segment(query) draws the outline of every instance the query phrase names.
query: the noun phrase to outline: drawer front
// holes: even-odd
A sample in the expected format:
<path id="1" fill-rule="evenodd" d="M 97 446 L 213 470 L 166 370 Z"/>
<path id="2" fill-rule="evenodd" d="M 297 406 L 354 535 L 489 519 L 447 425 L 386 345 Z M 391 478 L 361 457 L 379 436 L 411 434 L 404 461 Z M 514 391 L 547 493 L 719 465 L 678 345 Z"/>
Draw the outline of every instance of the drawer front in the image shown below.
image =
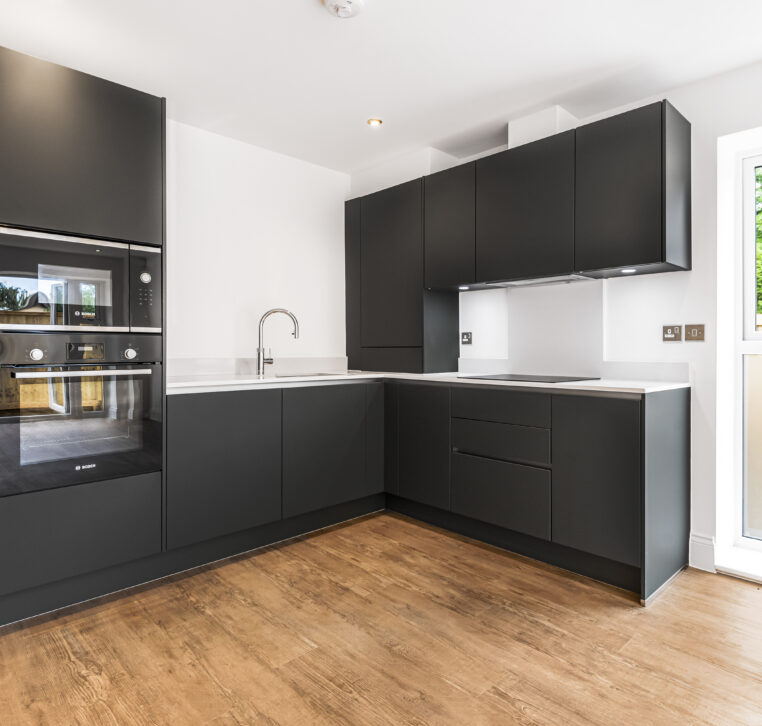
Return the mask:
<path id="1" fill-rule="evenodd" d="M 518 425 L 549 428 L 551 420 L 550 396 L 546 394 L 505 391 L 495 387 L 472 388 L 457 385 L 452 387 L 452 413 L 453 417 Z"/>
<path id="2" fill-rule="evenodd" d="M 550 430 L 548 429 L 465 419 L 452 419 L 452 433 L 453 449 L 460 452 L 517 462 L 550 466 L 551 459 Z"/>
<path id="3" fill-rule="evenodd" d="M 551 527 L 551 475 L 549 471 L 532 467 L 480 458 L 464 454 L 452 453 L 452 511 L 482 521 L 546 540 L 550 539 Z"/>

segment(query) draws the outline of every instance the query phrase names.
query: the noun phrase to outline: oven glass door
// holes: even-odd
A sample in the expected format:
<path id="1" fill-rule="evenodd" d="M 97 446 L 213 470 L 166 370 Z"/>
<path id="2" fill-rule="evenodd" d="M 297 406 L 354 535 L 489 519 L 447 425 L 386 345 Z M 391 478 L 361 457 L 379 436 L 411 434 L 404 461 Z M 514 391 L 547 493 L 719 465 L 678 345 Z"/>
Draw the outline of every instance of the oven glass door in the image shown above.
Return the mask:
<path id="1" fill-rule="evenodd" d="M 62 330 L 86 327 L 115 330 L 129 330 L 129 250 L 127 244 L 25 233 L 2 231 L 0 235 L 0 330 Z"/>
<path id="2" fill-rule="evenodd" d="M 161 365 L 133 366 L 53 366 L 34 368 L 0 368 L 0 496 L 36 491 L 87 482 L 128 476 L 161 470 L 162 447 Z"/>

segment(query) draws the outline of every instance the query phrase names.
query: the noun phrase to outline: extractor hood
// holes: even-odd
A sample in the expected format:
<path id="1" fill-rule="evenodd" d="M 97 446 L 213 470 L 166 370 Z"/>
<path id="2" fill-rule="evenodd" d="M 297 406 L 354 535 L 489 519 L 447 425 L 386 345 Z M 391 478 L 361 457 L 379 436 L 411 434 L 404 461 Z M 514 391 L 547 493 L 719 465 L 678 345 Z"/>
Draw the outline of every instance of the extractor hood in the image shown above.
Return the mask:
<path id="1" fill-rule="evenodd" d="M 495 287 L 509 288 L 514 287 L 528 287 L 546 285 L 567 284 L 580 281 L 590 281 L 595 278 L 575 273 L 571 274 L 519 280 L 483 283 L 480 287 L 490 288 Z"/>

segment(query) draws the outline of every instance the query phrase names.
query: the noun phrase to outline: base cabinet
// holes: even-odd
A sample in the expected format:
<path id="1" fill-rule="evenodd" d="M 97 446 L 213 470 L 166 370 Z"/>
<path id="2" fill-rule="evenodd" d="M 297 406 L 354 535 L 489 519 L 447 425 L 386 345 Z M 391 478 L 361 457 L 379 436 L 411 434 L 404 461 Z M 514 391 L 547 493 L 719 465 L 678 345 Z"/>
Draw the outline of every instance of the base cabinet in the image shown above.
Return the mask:
<path id="1" fill-rule="evenodd" d="M 442 509 L 450 509 L 450 387 L 428 384 L 399 384 L 398 389 L 397 411 L 398 421 L 398 492 L 401 497 Z"/>
<path id="2" fill-rule="evenodd" d="M 284 389 L 283 394 L 283 517 L 288 518 L 380 492 L 384 489 L 383 470 L 384 402 L 382 384 L 361 385 L 350 384 Z"/>
<path id="3" fill-rule="evenodd" d="M 552 406 L 552 447 L 553 465 L 552 542 L 619 562 L 639 567 L 641 563 L 641 401 L 583 396 L 554 396 Z"/>
<path id="4" fill-rule="evenodd" d="M 167 547 L 172 549 L 279 520 L 281 515 L 281 389 L 273 390 L 191 394 L 169 397 L 167 405 Z"/>
<path id="5" fill-rule="evenodd" d="M 161 552 L 161 472 L 108 481 L 91 483 L 7 497 L 0 500 L 0 596 L 149 556 Z"/>

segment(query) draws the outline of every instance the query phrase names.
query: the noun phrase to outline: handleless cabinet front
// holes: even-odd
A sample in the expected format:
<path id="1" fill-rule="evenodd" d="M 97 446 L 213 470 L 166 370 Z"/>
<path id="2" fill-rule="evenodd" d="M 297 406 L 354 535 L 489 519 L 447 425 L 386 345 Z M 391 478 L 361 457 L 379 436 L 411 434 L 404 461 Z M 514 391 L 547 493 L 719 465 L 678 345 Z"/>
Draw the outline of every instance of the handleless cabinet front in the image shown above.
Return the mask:
<path id="1" fill-rule="evenodd" d="M 172 549 L 276 521 L 281 518 L 281 389 L 271 390 L 169 395 L 167 403 L 167 545 Z"/>
<path id="2" fill-rule="evenodd" d="M 0 221 L 3 225 L 161 245 L 163 238 L 163 197 L 164 113 L 162 99 L 96 77 L 0 47 Z"/>

